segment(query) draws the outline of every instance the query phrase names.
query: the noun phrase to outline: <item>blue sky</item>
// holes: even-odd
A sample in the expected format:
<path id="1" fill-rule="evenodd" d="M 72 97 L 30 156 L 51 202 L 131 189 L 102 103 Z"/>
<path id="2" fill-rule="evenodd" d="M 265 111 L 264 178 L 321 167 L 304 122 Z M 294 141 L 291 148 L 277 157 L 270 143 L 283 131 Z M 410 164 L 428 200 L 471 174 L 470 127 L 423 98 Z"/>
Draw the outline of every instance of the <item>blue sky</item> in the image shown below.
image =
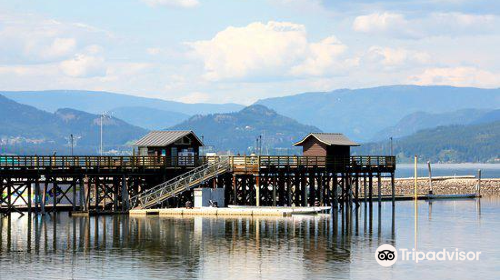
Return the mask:
<path id="1" fill-rule="evenodd" d="M 327 0 L 217 0 L 46 0 L 16 1 L 0 0 L 0 90 L 86 89 L 110 91 L 186 102 L 237 103 L 250 104 L 258 99 L 312 91 L 328 91 L 340 88 L 357 88 L 396 84 L 439 84 L 496 88 L 500 86 L 500 1 L 472 0 L 377 1 L 359 0 L 343 1 Z"/>

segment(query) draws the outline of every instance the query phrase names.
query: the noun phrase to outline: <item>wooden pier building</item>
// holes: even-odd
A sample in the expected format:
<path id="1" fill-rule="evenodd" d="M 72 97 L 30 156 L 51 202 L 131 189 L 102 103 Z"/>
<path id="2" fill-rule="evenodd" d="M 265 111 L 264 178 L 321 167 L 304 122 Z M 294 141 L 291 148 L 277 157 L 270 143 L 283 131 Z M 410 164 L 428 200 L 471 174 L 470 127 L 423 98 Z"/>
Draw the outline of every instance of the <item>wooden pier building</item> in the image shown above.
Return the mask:
<path id="1" fill-rule="evenodd" d="M 200 156 L 198 148 L 203 144 L 193 132 L 166 133 L 154 132 L 135 143 L 141 152 L 135 156 L 0 156 L 0 211 L 7 213 L 24 210 L 40 212 L 67 210 L 90 212 L 98 214 L 125 212 L 133 208 L 183 207 L 185 202 L 192 199 L 192 189 L 196 187 L 225 188 L 225 202 L 232 205 L 277 206 L 326 206 L 339 207 L 356 204 L 362 201 L 373 202 L 374 195 L 380 200 L 381 177 L 394 177 L 396 164 L 394 156 L 352 156 L 347 153 L 350 147 L 357 144 L 338 134 L 311 134 L 296 144 L 304 147 L 304 156 Z M 317 143 L 323 150 L 322 155 L 310 155 L 311 150 L 318 153 L 319 149 L 310 149 Z M 188 154 L 180 154 L 176 146 L 193 150 Z"/>

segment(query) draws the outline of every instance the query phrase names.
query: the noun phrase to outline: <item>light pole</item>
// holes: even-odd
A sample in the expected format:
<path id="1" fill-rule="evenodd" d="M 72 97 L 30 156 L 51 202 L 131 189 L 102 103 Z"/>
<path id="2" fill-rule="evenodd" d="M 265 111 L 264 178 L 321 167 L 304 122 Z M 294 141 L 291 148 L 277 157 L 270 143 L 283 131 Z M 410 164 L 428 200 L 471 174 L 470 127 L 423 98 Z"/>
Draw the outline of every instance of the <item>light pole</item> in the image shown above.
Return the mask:
<path id="1" fill-rule="evenodd" d="M 262 155 L 262 135 L 259 135 L 259 156 Z"/>
<path id="2" fill-rule="evenodd" d="M 390 140 L 390 155 L 393 156 L 393 138 L 391 135 Z"/>
<path id="3" fill-rule="evenodd" d="M 103 154 L 103 114 L 101 114 L 100 119 L 100 147 L 99 152 L 101 157 Z"/>
<path id="4" fill-rule="evenodd" d="M 71 141 L 71 156 L 75 155 L 74 154 L 74 138 L 73 134 L 70 135 Z"/>

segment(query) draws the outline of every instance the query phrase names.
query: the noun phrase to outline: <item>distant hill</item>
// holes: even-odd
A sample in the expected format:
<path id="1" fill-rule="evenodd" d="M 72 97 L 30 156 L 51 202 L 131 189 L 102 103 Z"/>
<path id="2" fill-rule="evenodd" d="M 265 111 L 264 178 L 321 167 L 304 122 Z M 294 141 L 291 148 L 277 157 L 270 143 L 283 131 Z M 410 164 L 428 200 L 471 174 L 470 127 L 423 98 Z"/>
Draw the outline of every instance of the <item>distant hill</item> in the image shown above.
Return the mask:
<path id="1" fill-rule="evenodd" d="M 432 113 L 420 112 L 412 113 L 404 117 L 395 125 L 384 129 L 375 134 L 373 138 L 374 141 L 390 139 L 388 137 L 398 138 L 412 134 L 420 130 L 424 129 L 456 124 L 457 125 L 464 125 L 473 123 L 477 121 L 482 122 L 487 122 L 485 118 L 484 121 L 479 121 L 484 117 L 488 118 L 487 114 L 491 111 L 486 109 L 462 109 L 457 111 L 442 113 Z"/>
<path id="2" fill-rule="evenodd" d="M 493 109 L 500 108 L 500 89 L 461 88 L 446 86 L 403 86 L 387 86 L 354 90 L 344 89 L 327 92 L 306 93 L 295 95 L 260 100 L 256 103 L 266 106 L 285 116 L 292 117 L 302 123 L 316 126 L 327 132 L 341 132 L 358 141 L 368 141 L 374 137 L 376 133 L 388 127 L 396 125 L 399 120 L 409 114 L 421 111 L 432 113 L 444 113 L 466 108 L 485 109 Z"/>
<path id="3" fill-rule="evenodd" d="M 51 154 L 55 152 L 66 155 L 70 153 L 70 135 L 74 134 L 75 154 L 98 154 L 100 138 L 100 116 L 72 109 L 59 109 L 54 114 L 26 105 L 21 104 L 0 95 L 0 153 L 29 154 Z M 104 150 L 130 151 L 130 147 L 125 144 L 130 141 L 137 139 L 147 133 L 145 129 L 131 125 L 119 119 L 113 117 L 103 119 L 103 134 Z"/>
<path id="4" fill-rule="evenodd" d="M 262 134 L 262 142 L 263 152 L 268 152 L 272 154 L 280 154 L 292 153 L 298 150 L 293 148 L 292 144 L 311 132 L 321 132 L 317 127 L 302 124 L 290 118 L 282 116 L 262 105 L 254 105 L 245 108 L 236 113 L 201 115 L 194 116 L 188 120 L 169 129 L 179 130 L 183 129 L 194 130 L 200 137 L 203 136 L 204 141 L 207 145 L 212 146 L 217 150 L 230 150 L 234 153 L 250 153 L 255 151 L 256 139 Z"/>
<path id="5" fill-rule="evenodd" d="M 498 109 L 496 110 L 490 111 L 484 114 L 480 117 L 476 119 L 471 123 L 473 124 L 477 124 L 493 122 L 500 121 L 500 109 Z"/>
<path id="6" fill-rule="evenodd" d="M 180 114 L 175 118 L 179 119 L 183 119 L 186 115 L 191 116 L 197 114 L 219 113 L 234 112 L 242 109 L 244 106 L 232 103 L 226 104 L 210 104 L 204 103 L 190 104 L 153 98 L 140 97 L 129 95 L 98 91 L 72 90 L 49 90 L 45 91 L 0 91 L 1 95 L 20 103 L 33 106 L 40 109 L 50 112 L 54 112 L 60 108 L 71 108 L 87 112 L 98 114 L 115 110 L 120 111 L 122 107 L 139 107 L 153 109 L 157 109 L 142 111 L 142 114 L 145 118 L 152 119 L 158 114 L 157 110 L 161 110 Z M 171 125 L 167 120 L 163 125 L 156 128 L 165 127 Z M 153 124 L 148 124 L 143 127 L 153 127 Z"/>
<path id="7" fill-rule="evenodd" d="M 189 118 L 189 115 L 177 112 L 168 111 L 146 107 L 131 106 L 129 107 L 121 107 L 113 109 L 109 113 L 113 116 L 123 120 L 131 124 L 148 129 L 153 130 L 175 125 Z"/>
<path id="8" fill-rule="evenodd" d="M 422 160 L 430 160 L 433 162 L 500 162 L 500 121 L 481 124 L 469 125 L 459 125 L 443 126 L 431 129 L 422 130 L 409 136 L 394 140 L 394 151 L 400 161 L 410 161 L 415 154 L 419 156 Z M 359 148 L 355 148 L 354 152 L 358 154 L 390 154 L 389 141 L 364 144 Z"/>

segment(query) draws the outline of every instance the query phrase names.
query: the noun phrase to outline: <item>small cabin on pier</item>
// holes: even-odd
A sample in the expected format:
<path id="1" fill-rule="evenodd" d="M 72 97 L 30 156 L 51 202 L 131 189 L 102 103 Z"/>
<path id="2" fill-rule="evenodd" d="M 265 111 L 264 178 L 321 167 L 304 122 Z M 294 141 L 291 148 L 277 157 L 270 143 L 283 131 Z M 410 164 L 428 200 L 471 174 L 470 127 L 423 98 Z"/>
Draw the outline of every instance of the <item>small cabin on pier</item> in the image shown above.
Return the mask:
<path id="1" fill-rule="evenodd" d="M 193 131 L 152 131 L 146 135 L 135 143 L 138 148 L 140 156 L 156 156 L 179 157 L 194 157 L 199 155 L 199 148 L 204 145 L 201 140 L 197 137 Z"/>
<path id="2" fill-rule="evenodd" d="M 300 141 L 294 144 L 294 146 L 303 146 L 303 156 L 314 156 L 337 157 L 346 157 L 350 156 L 350 146 L 359 146 L 359 144 L 354 142 L 349 139 L 344 135 L 340 133 L 311 133 Z"/>

